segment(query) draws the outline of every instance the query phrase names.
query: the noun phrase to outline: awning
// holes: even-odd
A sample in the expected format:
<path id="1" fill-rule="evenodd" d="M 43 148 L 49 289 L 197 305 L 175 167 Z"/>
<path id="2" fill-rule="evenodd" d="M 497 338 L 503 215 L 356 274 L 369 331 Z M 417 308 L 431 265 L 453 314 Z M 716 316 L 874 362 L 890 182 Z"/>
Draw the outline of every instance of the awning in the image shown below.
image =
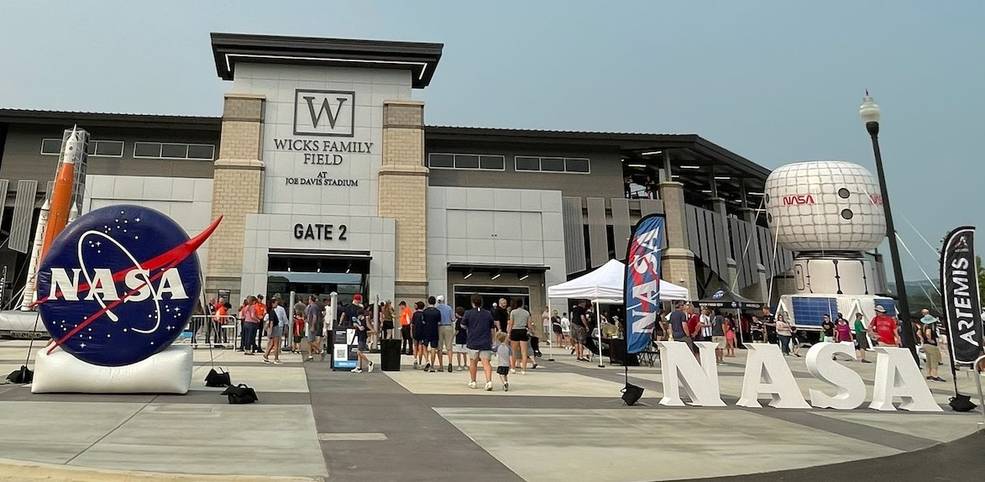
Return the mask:
<path id="1" fill-rule="evenodd" d="M 603 266 L 578 278 L 548 288 L 548 298 L 587 299 L 601 303 L 614 304 L 622 303 L 625 265 L 620 260 L 610 260 Z M 660 297 L 662 301 L 683 300 L 690 299 L 688 289 L 660 279 Z"/>
<path id="2" fill-rule="evenodd" d="M 370 260 L 373 258 L 368 251 L 353 251 L 298 249 L 283 248 L 272 248 L 268 250 L 268 256 L 289 257 L 301 257 L 330 258 L 344 260 Z"/>
<path id="3" fill-rule="evenodd" d="M 711 298 L 694 302 L 699 306 L 704 307 L 709 307 L 741 309 L 762 309 L 763 303 L 746 298 L 729 290 L 723 288 L 716 291 Z"/>

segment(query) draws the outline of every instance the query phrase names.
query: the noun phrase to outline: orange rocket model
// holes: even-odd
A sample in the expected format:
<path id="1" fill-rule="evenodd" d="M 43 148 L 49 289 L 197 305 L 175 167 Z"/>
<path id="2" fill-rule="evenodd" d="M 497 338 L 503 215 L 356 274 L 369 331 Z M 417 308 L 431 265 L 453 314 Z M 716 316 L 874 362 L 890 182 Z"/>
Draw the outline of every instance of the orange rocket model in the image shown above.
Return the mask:
<path id="1" fill-rule="evenodd" d="M 79 131 L 74 128 L 64 143 L 62 153 L 53 186 L 50 202 L 47 225 L 45 230 L 39 259 L 43 260 L 52 242 L 65 227 L 69 219 L 73 201 L 73 186 L 75 174 L 76 161 L 81 159 L 85 152 L 85 142 L 84 131 Z"/>

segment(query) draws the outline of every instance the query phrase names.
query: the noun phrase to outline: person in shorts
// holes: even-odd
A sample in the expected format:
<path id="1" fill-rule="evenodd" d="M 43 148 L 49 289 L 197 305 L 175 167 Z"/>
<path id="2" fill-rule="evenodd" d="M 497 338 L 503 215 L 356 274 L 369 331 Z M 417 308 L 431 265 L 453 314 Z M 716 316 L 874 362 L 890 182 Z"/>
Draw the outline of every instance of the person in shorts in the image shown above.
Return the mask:
<path id="1" fill-rule="evenodd" d="M 363 371 L 362 366 L 364 362 L 367 364 L 367 371 L 371 373 L 374 368 L 374 363 L 368 359 L 366 354 L 369 350 L 367 341 L 370 334 L 366 310 L 361 303 L 362 299 L 361 295 L 356 294 L 352 305 L 351 316 L 351 325 L 355 331 L 357 342 L 357 366 L 351 371 L 354 373 L 360 373 Z"/>
<path id="2" fill-rule="evenodd" d="M 481 309 L 482 297 L 477 294 L 472 294 L 471 301 L 473 308 L 464 314 L 462 323 L 467 331 L 466 345 L 469 361 L 469 373 L 470 377 L 469 388 L 476 388 L 476 381 L 479 361 L 482 362 L 486 382 L 484 388 L 487 392 L 492 390 L 492 368 L 490 362 L 492 351 L 492 341 L 495 330 L 492 314 L 487 310 Z"/>
<path id="3" fill-rule="evenodd" d="M 724 326 L 725 322 L 724 316 L 720 314 L 715 314 L 712 316 L 711 327 L 711 339 L 716 345 L 715 350 L 716 358 L 716 362 L 720 364 L 724 362 L 724 356 L 727 343 L 726 342 L 726 335 Z"/>
<path id="4" fill-rule="evenodd" d="M 462 324 L 462 320 L 465 313 L 465 309 L 459 306 L 455 311 L 455 342 L 453 348 L 457 362 L 457 371 L 463 371 L 466 366 L 466 357 L 467 351 L 466 347 L 467 335 L 467 331 Z"/>
<path id="5" fill-rule="evenodd" d="M 507 334 L 501 331 L 496 334 L 496 339 L 498 343 L 496 347 L 497 359 L 497 373 L 500 377 L 505 391 L 509 391 L 509 382 L 508 377 L 511 371 L 511 367 L 514 363 L 510 346 L 507 342 Z"/>
<path id="6" fill-rule="evenodd" d="M 864 314 L 858 311 L 855 315 L 855 320 L 853 324 L 854 337 L 857 359 L 862 363 L 872 363 L 865 359 L 865 353 L 870 347 L 867 328 L 866 327 L 864 319 Z"/>
<path id="7" fill-rule="evenodd" d="M 509 316 L 508 327 L 509 337 L 511 348 L 511 356 L 510 365 L 511 371 L 515 374 L 519 366 L 522 374 L 525 373 L 528 355 L 528 342 L 530 338 L 529 332 L 530 318 L 530 314 L 527 310 L 523 308 L 522 301 L 518 298 L 513 300 L 512 309 Z M 516 359 L 516 353 L 520 353 L 520 360 Z"/>
<path id="8" fill-rule="evenodd" d="M 297 303 L 293 306 L 292 326 L 293 343 L 291 351 L 295 353 L 301 353 L 301 345 L 302 341 L 305 337 L 305 304 L 299 299 Z"/>
<path id="9" fill-rule="evenodd" d="M 382 321 L 382 340 L 393 339 L 394 321 L 394 317 L 395 311 L 391 301 L 387 299 L 380 309 Z"/>
<path id="10" fill-rule="evenodd" d="M 573 353 L 576 357 L 578 361 L 590 361 L 590 357 L 584 355 L 584 350 L 588 335 L 587 320 L 587 312 L 584 301 L 580 300 L 571 312 L 570 333 L 574 346 Z"/>
<path id="11" fill-rule="evenodd" d="M 455 316 L 454 311 L 451 306 L 445 303 L 444 296 L 439 295 L 436 299 L 436 304 L 434 307 L 440 312 L 441 316 L 438 328 L 438 340 L 439 344 L 437 353 L 438 359 L 437 369 L 440 370 L 445 367 L 443 361 L 443 355 L 447 355 L 448 359 L 447 370 L 449 373 L 453 371 L 452 358 L 452 354 L 455 337 Z"/>

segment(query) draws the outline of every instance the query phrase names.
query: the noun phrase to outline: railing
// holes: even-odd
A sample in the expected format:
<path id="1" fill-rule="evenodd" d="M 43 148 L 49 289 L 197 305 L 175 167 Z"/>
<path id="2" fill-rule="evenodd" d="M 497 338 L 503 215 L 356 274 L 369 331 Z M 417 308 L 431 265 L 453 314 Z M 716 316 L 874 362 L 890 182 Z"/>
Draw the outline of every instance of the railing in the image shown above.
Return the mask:
<path id="1" fill-rule="evenodd" d="M 203 346 L 214 348 L 221 347 L 235 348 L 238 344 L 239 332 L 239 323 L 235 316 L 229 315 L 218 317 L 211 315 L 193 315 L 184 329 L 176 344 L 189 344 L 194 348 L 199 347 L 199 336 L 203 337 Z"/>

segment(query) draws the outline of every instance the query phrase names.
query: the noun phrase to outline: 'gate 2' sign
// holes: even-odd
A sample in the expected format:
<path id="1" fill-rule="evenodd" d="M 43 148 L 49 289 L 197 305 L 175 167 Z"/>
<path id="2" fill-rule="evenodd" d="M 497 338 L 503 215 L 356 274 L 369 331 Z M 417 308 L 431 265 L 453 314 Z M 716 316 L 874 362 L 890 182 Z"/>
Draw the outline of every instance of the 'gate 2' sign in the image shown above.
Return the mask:
<path id="1" fill-rule="evenodd" d="M 298 135 L 348 137 L 354 137 L 355 92 L 351 91 L 315 90 L 297 89 L 295 93 L 293 134 Z"/>
<path id="2" fill-rule="evenodd" d="M 338 225 L 317 223 L 308 223 L 306 224 L 298 223 L 294 225 L 294 235 L 295 239 L 304 239 L 332 241 L 332 240 L 347 241 L 347 225 L 343 224 Z"/>

